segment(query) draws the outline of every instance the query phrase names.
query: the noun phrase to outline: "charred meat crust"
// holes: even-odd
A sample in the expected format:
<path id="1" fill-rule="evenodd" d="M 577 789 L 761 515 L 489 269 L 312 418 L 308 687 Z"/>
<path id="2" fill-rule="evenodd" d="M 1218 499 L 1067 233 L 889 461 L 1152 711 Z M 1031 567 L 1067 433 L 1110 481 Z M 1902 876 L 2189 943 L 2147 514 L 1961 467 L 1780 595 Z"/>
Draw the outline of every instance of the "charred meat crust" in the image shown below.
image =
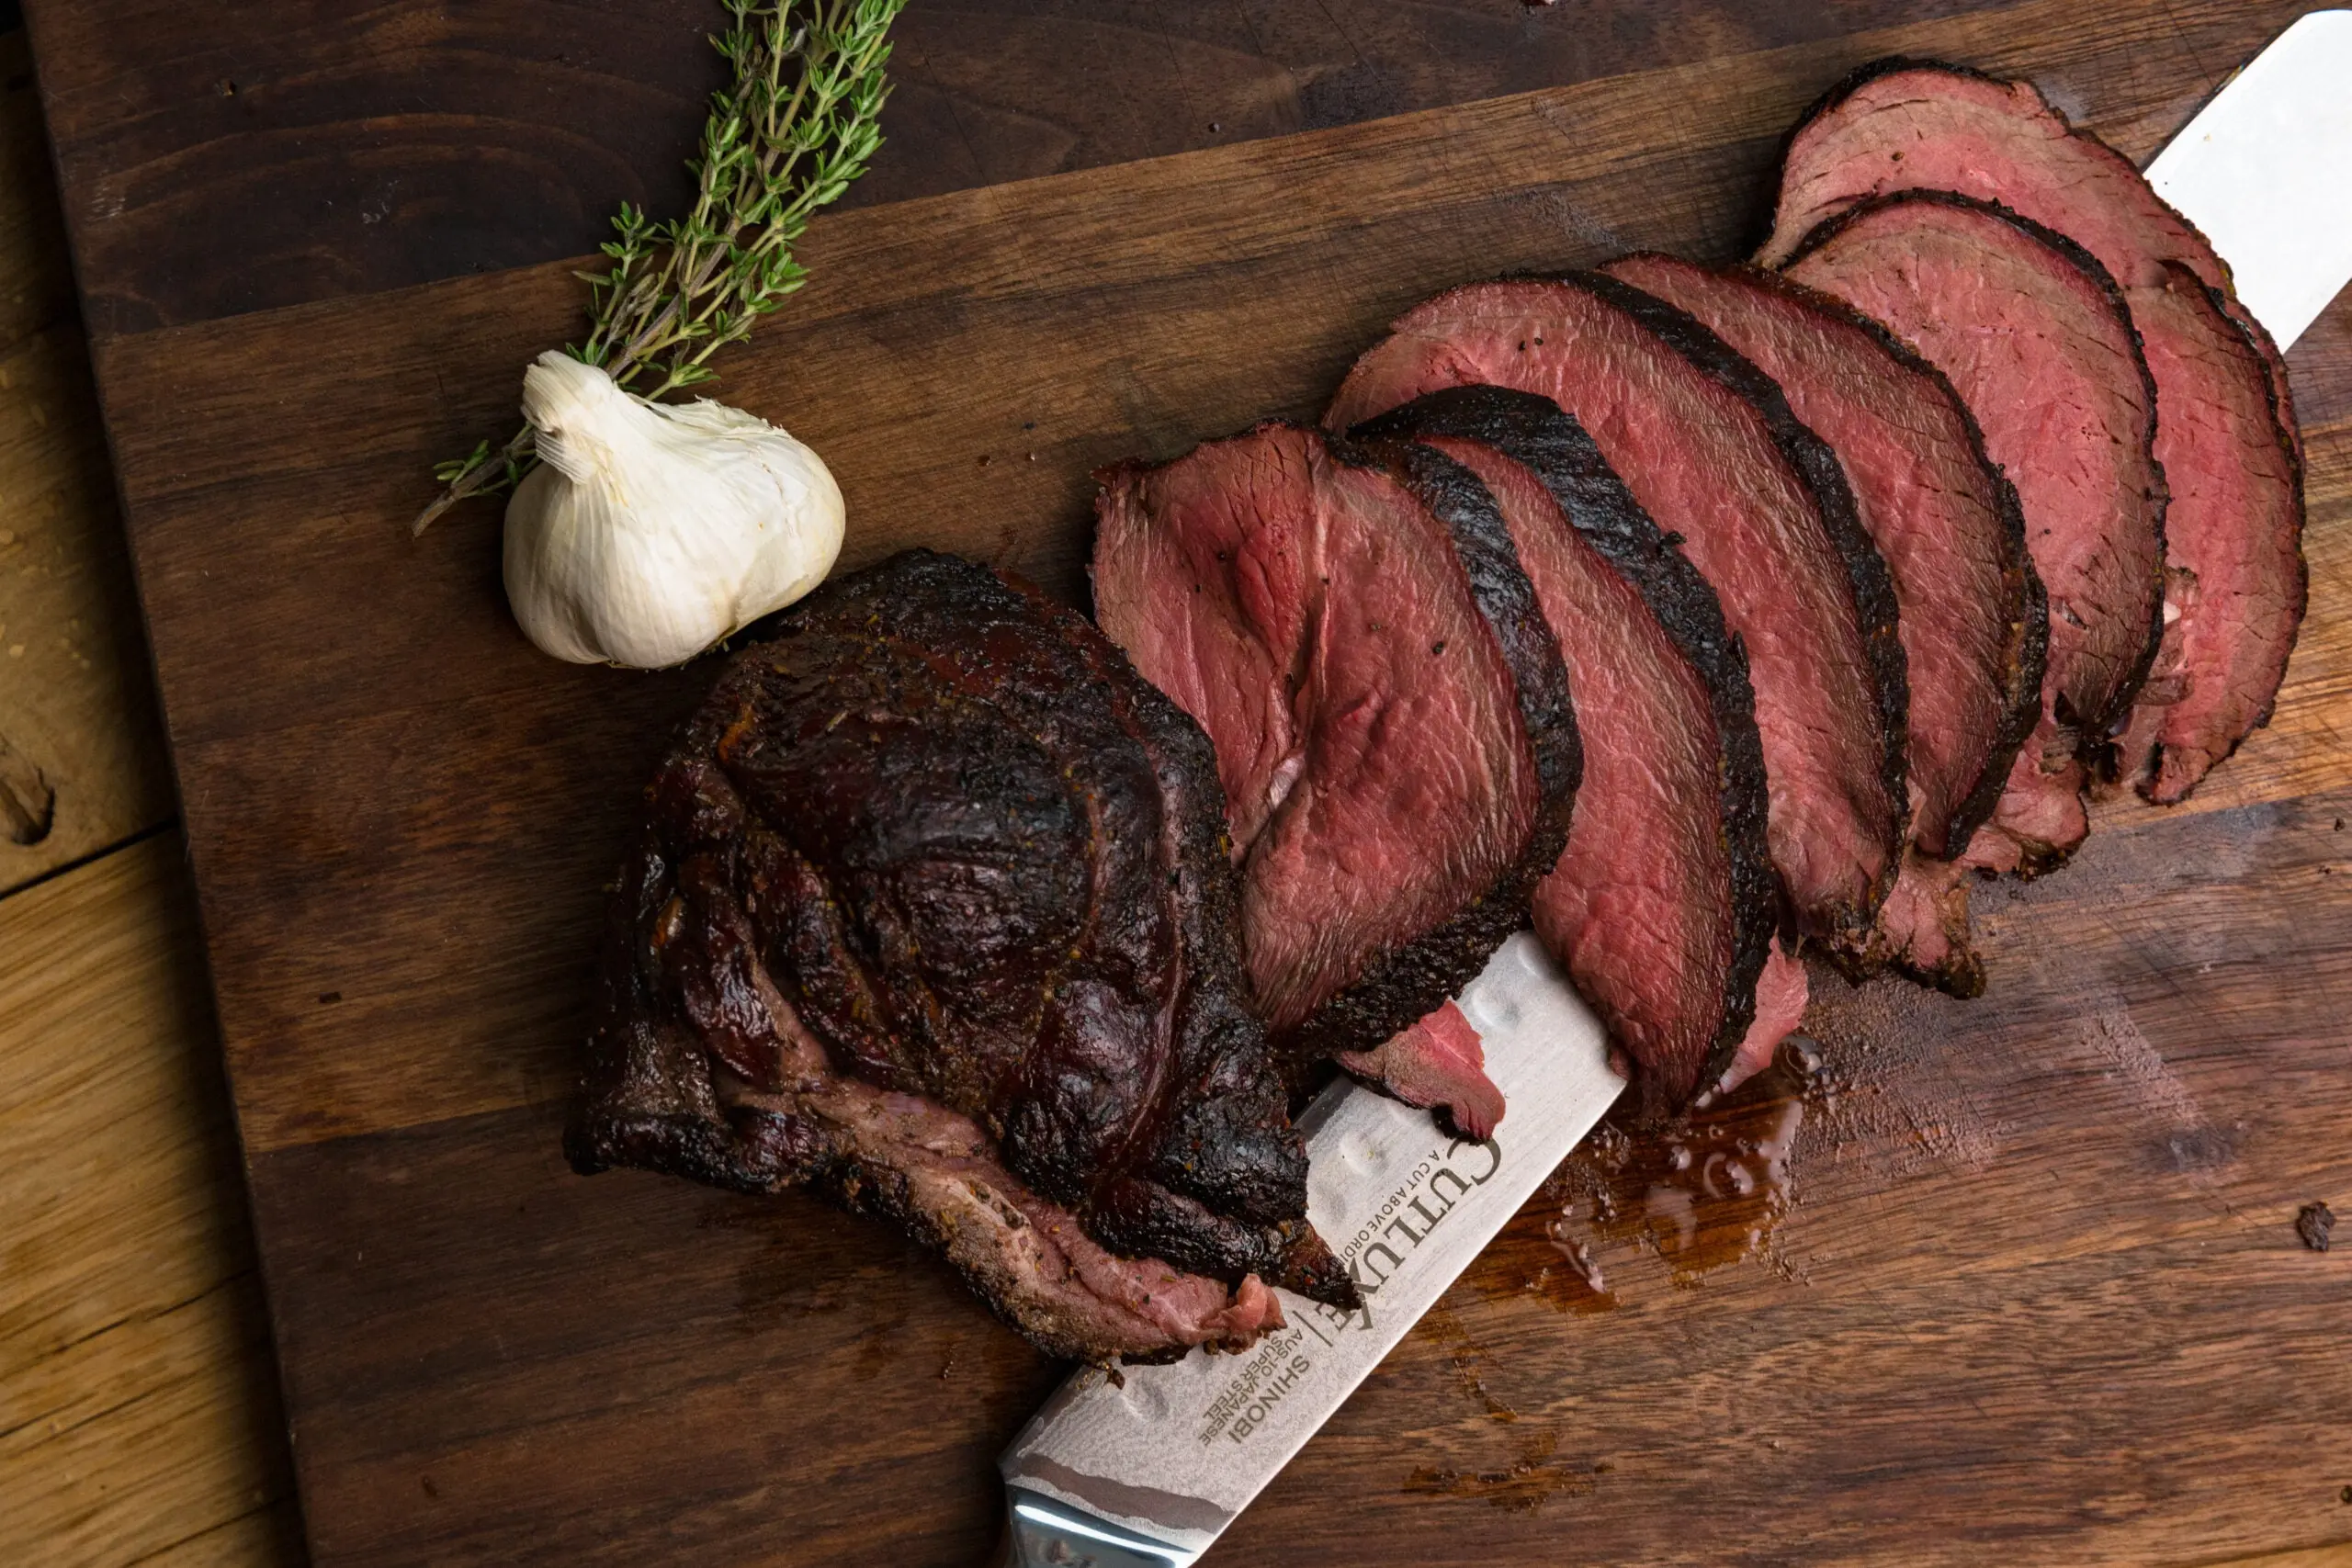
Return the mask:
<path id="1" fill-rule="evenodd" d="M 2154 454 L 2158 399 L 2141 338 L 2120 288 L 2107 268 L 2082 245 L 2003 205 L 1940 190 L 1911 189 L 1865 200 L 1822 222 L 1810 231 L 1789 259 L 1792 266 L 1821 249 L 1847 229 L 1882 210 L 1911 204 L 1935 205 L 1993 215 L 2064 257 L 2092 280 L 2129 340 L 2143 391 L 2147 418 L 2139 437 L 2155 483 L 2152 520 L 2157 548 L 2157 603 L 2161 604 L 2165 513 L 2169 498 L 2163 471 Z M 2127 716 L 2157 655 L 2164 627 L 2161 613 L 2152 615 L 2143 648 L 2106 708 L 2098 714 L 2059 716 L 2061 721 L 2079 730 L 2081 754 L 2086 762 L 2100 761 L 2110 729 Z M 2046 871 L 2064 862 L 2070 850 L 2040 868 Z"/>
<path id="2" fill-rule="evenodd" d="M 1517 707 L 1536 772 L 1540 804 L 1524 842 L 1501 876 L 1437 927 L 1376 957 L 1357 979 L 1317 1007 L 1286 1044 L 1298 1066 L 1340 1053 L 1373 1050 L 1435 1009 L 1477 976 L 1501 942 L 1523 923 L 1534 886 L 1555 865 L 1566 840 L 1583 762 L 1565 662 L 1494 500 L 1469 470 L 1426 448 L 1402 443 L 1363 446 L 1326 434 L 1326 446 L 1339 462 L 1383 468 L 1402 483 L 1447 530 L 1476 606 L 1511 676 Z"/>
<path id="3" fill-rule="evenodd" d="M 1949 829 L 1948 858 L 1956 858 L 1997 804 L 2016 754 L 2039 722 L 2048 641 L 2047 597 L 2028 547 L 2023 511 L 2015 487 L 1986 453 L 1977 418 L 1946 376 L 1879 323 L 1838 299 L 1766 268 L 1737 262 L 1719 270 L 1831 318 L 1866 335 L 1903 368 L 1930 383 L 1951 407 L 1965 429 L 1973 459 L 1987 478 L 1996 500 L 2004 547 L 2004 577 L 2011 610 L 2010 640 L 2005 656 L 2006 698 L 2002 720 L 1981 773 L 1954 812 Z"/>
<path id="4" fill-rule="evenodd" d="M 1121 652 L 1091 621 L 1050 601 L 1031 583 L 1010 580 L 1035 615 L 1052 623 L 1102 685 L 1115 721 L 1142 749 L 1152 766 L 1174 833 L 1179 938 L 1193 976 L 1179 1037 L 1232 1042 L 1245 1052 L 1257 1026 L 1245 1007 L 1238 931 L 1238 875 L 1230 861 L 1215 759 L 1205 734 L 1171 701 L 1138 676 Z M 1254 1137 L 1264 1110 L 1218 1091 L 1221 1061 L 1198 1052 L 1171 1064 L 1179 1076 L 1132 1128 L 1125 1153 L 1138 1158 L 1154 1179 L 1196 1201 L 1214 1202 L 1227 1195 L 1195 1179 L 1195 1173 L 1216 1168 Z"/>
<path id="5" fill-rule="evenodd" d="M 1883 745 L 1878 782 L 1892 807 L 1884 865 L 1864 908 L 1845 910 L 1836 930 L 1824 933 L 1827 953 L 1844 967 L 1867 950 L 1877 908 L 1894 883 L 1907 827 L 1907 679 L 1892 575 L 1861 523 L 1841 466 L 1830 448 L 1793 416 L 1778 384 L 1687 312 L 1602 273 L 1571 273 L 1552 280 L 1591 292 L 1632 319 L 1711 378 L 1755 408 L 1781 456 L 1812 496 L 1842 566 L 1863 638 Z"/>
<path id="6" fill-rule="evenodd" d="M 1484 444 L 1534 475 L 1575 528 L 1639 593 L 1650 615 L 1708 690 L 1721 753 L 1720 815 L 1730 865 L 1734 953 L 1724 989 L 1724 1016 L 1697 1081 L 1719 1081 L 1753 1021 L 1756 987 L 1778 924 L 1778 897 L 1767 836 L 1768 788 L 1745 647 L 1726 625 L 1715 592 L 1639 504 L 1577 422 L 1540 395 L 1487 386 L 1466 386 L 1430 392 L 1354 428 L 1351 436 L 1374 442 L 1451 436 Z"/>
<path id="7" fill-rule="evenodd" d="M 1322 1300 L 1351 1299 L 1352 1287 L 1304 1219 L 1306 1158 L 1261 1029 L 1250 1013 L 1233 932 L 1233 872 L 1222 852 L 1223 804 L 1204 738 L 1084 620 L 970 563 L 918 550 L 830 585 L 782 618 L 779 638 L 737 654 L 655 779 L 609 915 L 582 1099 L 565 1142 L 578 1170 L 632 1165 L 754 1193 L 810 1182 L 928 1235 L 955 1222 L 903 1201 L 909 1179 L 821 1114 L 779 1114 L 728 1087 L 788 1096 L 811 1075 L 910 1097 L 977 1119 L 1006 1168 L 1111 1252 L 1234 1284 L 1251 1272 Z M 1001 1313 L 1045 1344 L 1034 1308 L 989 1289 L 1007 1260 L 950 1253 Z M 976 894 L 965 849 L 1019 869 Z M 840 788 L 796 790 L 795 768 L 834 769 Z"/>
<path id="8" fill-rule="evenodd" d="M 1769 242 L 1776 227 L 1789 159 L 1797 139 L 1816 120 L 1838 108 L 1862 88 L 1884 77 L 1907 72 L 1945 74 L 2007 89 L 2013 82 L 1971 66 L 1931 58 L 1895 55 L 1863 63 L 1832 85 L 1795 120 L 1782 138 L 1775 170 L 1771 199 L 1764 213 L 1764 243 Z M 2190 236 L 2205 265 L 2195 269 L 2216 292 L 2216 302 L 2245 336 L 2268 370 L 2281 434 L 2296 455 L 2300 470 L 2301 445 L 2294 413 L 2285 357 L 2266 328 L 2235 299 L 2227 265 L 2198 227 L 2150 188 L 2149 195 Z M 2072 138 L 2098 156 L 2112 162 L 2145 185 L 2137 165 L 2090 130 L 2073 125 L 2064 113 L 2043 98 L 2043 107 L 2064 125 Z"/>

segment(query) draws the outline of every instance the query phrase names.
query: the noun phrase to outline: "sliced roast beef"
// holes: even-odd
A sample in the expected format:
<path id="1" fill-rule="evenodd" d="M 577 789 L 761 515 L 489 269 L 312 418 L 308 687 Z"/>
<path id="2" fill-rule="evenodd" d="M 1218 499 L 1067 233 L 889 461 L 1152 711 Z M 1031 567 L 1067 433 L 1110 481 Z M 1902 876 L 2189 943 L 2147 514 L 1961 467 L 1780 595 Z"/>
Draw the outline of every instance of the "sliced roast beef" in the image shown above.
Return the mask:
<path id="1" fill-rule="evenodd" d="M 1831 92 L 1791 133 L 1772 233 L 1758 259 L 1782 262 L 1819 221 L 1870 197 L 1906 188 L 1941 188 L 2000 203 L 2082 244 L 2117 278 L 2142 337 L 2158 395 L 2157 454 L 2172 486 L 2166 545 L 2172 569 L 2166 671 L 2149 682 L 2120 752 L 2121 767 L 2152 800 L 2176 802 L 2269 714 L 2306 603 L 2300 453 L 2283 359 L 2265 331 L 2227 293 L 2228 271 L 2201 234 L 2157 195 L 2128 160 L 2087 132 L 2075 130 L 2029 83 L 1998 81 L 1961 66 L 1896 59 L 1864 68 Z"/>
<path id="2" fill-rule="evenodd" d="M 1419 449 L 1374 456 L 1304 428 L 1271 423 L 1156 468 L 1128 464 L 1102 472 L 1093 570 L 1097 618 L 1141 672 L 1203 724 L 1215 746 L 1235 858 L 1242 868 L 1241 926 L 1247 965 L 1268 1028 L 1294 1063 L 1340 1055 L 1418 1102 L 1442 1101 L 1466 1124 L 1491 1111 L 1494 1092 L 1442 1029 L 1410 1030 L 1476 975 L 1524 914 L 1532 886 L 1561 853 L 1581 764 L 1564 664 L 1491 496 L 1458 464 Z"/>
<path id="3" fill-rule="evenodd" d="M 1893 590 L 1884 566 L 1860 524 L 1836 457 L 1795 420 L 1770 379 L 1687 314 L 1625 284 L 1593 273 L 1555 278 L 1506 280 L 1455 288 L 1410 311 L 1351 371 L 1326 419 L 1335 428 L 1360 422 L 1435 389 L 1487 383 L 1545 395 L 1577 418 L 1647 513 L 1672 535 L 1713 587 L 1747 648 L 1771 797 L 1768 830 L 1774 862 L 1804 931 L 1849 964 L 1867 953 L 1876 911 L 1893 878 L 1905 816 L 1904 677 Z"/>
<path id="4" fill-rule="evenodd" d="M 1357 429 L 1367 439 L 1419 441 L 1472 470 L 1497 501 L 1568 666 L 1587 763 L 1566 851 L 1534 892 L 1534 924 L 1636 1068 L 1637 1093 L 1648 1112 L 1670 1111 L 1724 1077 L 1751 1026 L 1778 916 L 1765 829 L 1767 787 L 1744 651 L 1705 581 L 1650 520 L 1580 426 L 1544 397 L 1490 387 L 1461 387 L 1428 394 Z M 1803 1011 L 1803 966 L 1775 954 L 1776 996 L 1793 972 L 1797 1014 Z M 1792 1018 L 1749 1053 L 1768 1058 Z"/>
<path id="5" fill-rule="evenodd" d="M 2041 722 L 2017 759 L 1989 834 L 1979 833 L 1966 858 L 1992 869 L 2041 870 L 2065 858 L 2088 829 L 2082 806 L 2085 763 L 2129 709 L 2156 651 L 2164 577 L 2165 483 L 2153 449 L 2156 398 L 2132 322 L 2113 279 L 2081 247 L 2011 211 L 1947 192 L 1917 190 L 1869 200 L 1825 224 L 1789 264 L 1792 277 L 1838 297 L 1883 323 L 1947 375 L 1981 423 L 1986 449 L 2013 479 L 2022 502 L 2030 547 L 2048 596 L 2049 638 Z"/>
<path id="6" fill-rule="evenodd" d="M 1986 456 L 1974 420 L 1943 375 L 1842 302 L 1752 266 L 1713 269 L 1675 257 L 1645 253 L 1611 263 L 1604 270 L 1689 311 L 1781 385 L 1795 415 L 1833 447 L 1846 471 L 1861 521 L 1887 562 L 1895 586 L 1907 671 L 1911 840 L 1901 876 L 1917 884 L 1947 880 L 1921 862 L 1956 858 L 1997 801 L 2019 746 L 2040 717 L 2047 627 L 2043 593 L 2030 559 L 2017 493 Z M 1957 931 L 1939 901 L 1932 926 L 1920 930 L 1917 886 L 1894 893 L 1880 912 L 1878 937 L 1885 958 L 1944 987 L 1966 991 L 1982 983 L 1965 938 L 1964 890 Z"/>
<path id="7" fill-rule="evenodd" d="M 1092 1359 L 1167 1356 L 1205 1340 L 1242 1344 L 1282 1319 L 1266 1282 L 1343 1301 L 1352 1287 L 1305 1218 L 1305 1156 L 1266 1036 L 1248 1010 L 1212 756 L 1198 728 L 1143 682 L 1085 620 L 970 563 L 917 551 L 824 588 L 786 616 L 775 639 L 737 653 L 657 775 L 611 911 L 583 1103 L 566 1141 L 579 1169 L 638 1165 L 753 1192 L 808 1182 L 898 1221 L 944 1253 L 1008 1321 L 1053 1353 Z"/>
<path id="8" fill-rule="evenodd" d="M 1755 258 L 1761 265 L 1782 266 L 1822 221 L 1868 198 L 1911 187 L 1944 189 L 1999 203 L 2061 232 L 2089 250 L 2127 288 L 2158 280 L 2152 269 L 2168 261 L 2188 266 L 2207 287 L 2229 294 L 2230 270 L 2202 234 L 2155 192 L 2132 162 L 2091 132 L 2075 128 L 2030 82 L 2005 80 L 1954 62 L 1897 56 L 1865 63 L 1830 88 L 1800 118 L 1786 138 L 1772 209 L 1771 231 Z M 2228 307 L 2267 364 L 2282 404 L 2289 395 L 2285 360 L 2265 329 L 2232 299 Z"/>

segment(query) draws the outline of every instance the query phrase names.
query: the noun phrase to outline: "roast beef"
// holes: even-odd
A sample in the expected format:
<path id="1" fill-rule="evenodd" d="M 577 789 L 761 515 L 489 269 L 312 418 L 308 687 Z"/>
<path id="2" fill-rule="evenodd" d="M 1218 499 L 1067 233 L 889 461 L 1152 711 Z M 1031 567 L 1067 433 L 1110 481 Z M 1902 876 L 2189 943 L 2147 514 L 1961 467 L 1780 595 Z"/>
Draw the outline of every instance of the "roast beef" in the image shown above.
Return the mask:
<path id="1" fill-rule="evenodd" d="M 2048 596 L 2049 642 L 2041 722 L 2017 759 L 1989 833 L 1979 833 L 1966 858 L 1990 869 L 2037 871 L 2064 860 L 2086 833 L 2084 763 L 2128 711 L 2156 651 L 2164 577 L 2165 478 L 2153 452 L 2156 397 L 2129 315 L 2113 280 L 2082 247 L 2003 208 L 1943 192 L 1920 189 L 1871 199 L 1825 223 L 1789 263 L 1791 276 L 1838 297 L 1887 326 L 1948 376 L 1979 420 L 1987 451 L 2013 479 L 2022 501 L 2030 547 Z"/>
<path id="2" fill-rule="evenodd" d="M 1894 596 L 1885 567 L 1860 525 L 1836 457 L 1795 420 L 1770 379 L 1685 313 L 1627 285 L 1593 273 L 1547 279 L 1513 279 L 1458 288 L 1411 310 L 1351 371 L 1326 419 L 1335 428 L 1356 423 L 1435 389 L 1485 383 L 1545 395 L 1578 420 L 1647 514 L 1673 536 L 1717 593 L 1729 625 L 1746 642 L 1770 795 L 1768 831 L 1772 855 L 1803 931 L 1849 964 L 1867 953 L 1876 911 L 1894 874 L 1905 814 L 1904 674 Z"/>
<path id="3" fill-rule="evenodd" d="M 943 1252 L 1006 1319 L 1049 1352 L 1092 1359 L 1169 1355 L 1203 1341 L 1242 1344 L 1282 1319 L 1267 1282 L 1343 1302 L 1353 1288 L 1306 1220 L 1305 1155 L 1264 1032 L 1248 1010 L 1213 762 L 1205 739 L 1081 618 L 968 562 L 917 551 L 827 586 L 786 615 L 775 638 L 735 654 L 655 778 L 611 908 L 583 1100 L 566 1144 L 578 1169 L 641 1166 L 751 1192 L 815 1182 L 854 1207 L 888 1214 Z"/>
<path id="4" fill-rule="evenodd" d="M 1248 970 L 1270 1032 L 1293 1065 L 1337 1055 L 1419 1103 L 1443 1102 L 1467 1132 L 1499 1111 L 1499 1100 L 1449 1031 L 1410 1029 L 1469 980 L 1523 917 L 1532 887 L 1561 853 L 1581 764 L 1564 664 L 1492 500 L 1465 469 L 1419 448 L 1374 456 L 1306 428 L 1272 423 L 1156 468 L 1127 464 L 1102 471 L 1092 575 L 1098 619 L 1142 673 L 1201 723 L 1214 743 L 1235 857 L 1242 868 L 1241 927 Z"/>
<path id="5" fill-rule="evenodd" d="M 1543 397 L 1486 386 L 1431 392 L 1357 429 L 1367 439 L 1417 439 L 1472 470 L 1496 499 L 1567 664 L 1587 762 L 1566 851 L 1534 891 L 1533 923 L 1635 1067 L 1636 1093 L 1648 1112 L 1670 1111 L 1724 1077 L 1756 1020 L 1758 982 L 1775 932 L 1777 907 L 1765 830 L 1767 787 L 1744 651 L 1706 583 L 1640 507 L 1581 427 Z M 1796 1014 L 1803 1012 L 1804 968 L 1776 953 L 1771 994 L 1783 998 L 1792 975 Z M 1794 1020 L 1786 1018 L 1747 1054 L 1767 1057 Z"/>
<path id="6" fill-rule="evenodd" d="M 1791 134 L 1773 228 L 1760 259 L 1783 261 L 1820 220 L 1868 197 L 1910 187 L 1940 188 L 1998 202 L 2081 243 L 2118 280 L 2142 338 L 2158 396 L 2156 454 L 2170 481 L 2168 647 L 2119 751 L 2120 767 L 2154 801 L 2177 801 L 2269 714 L 2306 603 L 2300 454 L 2283 360 L 2267 333 L 2227 294 L 2228 272 L 2204 238 L 2154 192 L 2129 161 L 2087 132 L 2075 130 L 2030 86 L 1939 62 L 1894 60 L 1866 67 L 1827 95 Z"/>
<path id="7" fill-rule="evenodd" d="M 1798 419 L 1832 446 L 1846 471 L 1860 519 L 1887 563 L 1895 586 L 1908 681 L 1910 841 L 1898 887 L 1880 911 L 1878 939 L 1884 959 L 1963 995 L 1981 988 L 1982 973 L 1967 942 L 1963 890 L 1956 931 L 1942 898 L 1919 895 L 1951 882 L 1930 863 L 1956 858 L 1996 804 L 2018 751 L 2039 717 L 2048 626 L 2042 589 L 2030 559 L 2017 493 L 1987 457 L 1973 418 L 1943 375 L 1843 303 L 1753 266 L 1712 269 L 1671 256 L 1647 253 L 1612 262 L 1604 270 L 1689 311 L 1780 384 Z"/>

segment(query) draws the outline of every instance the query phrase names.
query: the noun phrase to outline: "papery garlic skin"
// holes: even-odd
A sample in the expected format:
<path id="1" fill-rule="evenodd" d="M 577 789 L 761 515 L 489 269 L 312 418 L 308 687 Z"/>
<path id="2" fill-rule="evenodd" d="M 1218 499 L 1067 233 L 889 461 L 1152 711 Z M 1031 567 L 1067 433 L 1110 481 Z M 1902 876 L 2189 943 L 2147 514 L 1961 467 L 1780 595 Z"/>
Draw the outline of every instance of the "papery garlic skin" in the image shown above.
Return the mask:
<path id="1" fill-rule="evenodd" d="M 604 370 L 551 350 L 526 372 L 522 412 L 534 430 L 541 466 L 525 478 L 505 509 L 503 581 L 515 618 L 533 644 L 560 660 L 653 669 L 685 661 L 758 617 L 800 598 L 822 581 L 838 556 L 843 535 L 844 503 L 830 471 L 807 446 L 754 416 L 706 400 L 684 406 L 647 404 L 619 389 Z"/>

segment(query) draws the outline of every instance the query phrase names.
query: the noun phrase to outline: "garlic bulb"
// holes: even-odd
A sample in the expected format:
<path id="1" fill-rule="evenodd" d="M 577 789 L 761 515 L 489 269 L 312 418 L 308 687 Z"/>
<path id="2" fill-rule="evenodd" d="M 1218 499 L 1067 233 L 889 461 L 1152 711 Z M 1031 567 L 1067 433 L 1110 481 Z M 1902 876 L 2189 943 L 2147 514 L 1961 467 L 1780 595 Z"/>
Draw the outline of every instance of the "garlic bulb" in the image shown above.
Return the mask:
<path id="1" fill-rule="evenodd" d="M 815 453 L 783 431 L 746 413 L 706 400 L 688 405 L 648 404 L 619 389 L 604 370 L 551 350 L 526 372 L 523 406 L 543 463 L 525 479 L 507 505 L 503 571 L 510 604 L 522 629 L 537 648 L 562 660 L 659 669 L 691 658 L 758 617 L 800 598 L 822 580 L 838 555 L 843 534 L 844 506 L 836 482 Z"/>

